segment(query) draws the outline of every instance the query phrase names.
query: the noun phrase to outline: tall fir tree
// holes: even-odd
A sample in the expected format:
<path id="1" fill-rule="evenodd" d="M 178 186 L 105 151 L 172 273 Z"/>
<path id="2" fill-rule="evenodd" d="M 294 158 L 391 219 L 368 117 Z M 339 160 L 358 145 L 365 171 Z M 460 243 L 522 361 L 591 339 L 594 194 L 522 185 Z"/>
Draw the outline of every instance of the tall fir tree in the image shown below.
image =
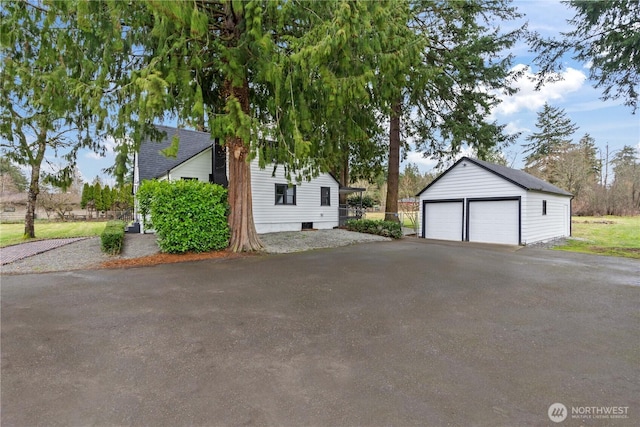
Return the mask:
<path id="1" fill-rule="evenodd" d="M 389 121 L 388 187 L 386 201 L 387 219 L 393 220 L 397 211 L 399 165 L 401 149 L 409 137 L 414 141 L 416 149 L 427 156 L 446 161 L 456 156 L 465 145 L 475 150 L 482 159 L 495 147 L 500 147 L 513 142 L 515 137 L 504 133 L 504 126 L 488 120 L 492 107 L 498 103 L 498 92 L 513 93 L 514 89 L 509 86 L 512 75 L 510 68 L 512 57 L 502 53 L 513 45 L 522 33 L 521 29 L 503 32 L 500 24 L 520 16 L 509 0 L 473 0 L 461 2 L 438 2 L 417 0 L 407 2 L 407 12 L 403 22 L 409 34 L 399 37 L 400 43 L 407 43 L 418 50 L 405 51 L 390 71 L 383 72 L 379 87 L 386 102 Z"/>
<path id="2" fill-rule="evenodd" d="M 525 138 L 528 143 L 523 145 L 525 156 L 525 170 L 530 173 L 554 184 L 558 182 L 557 176 L 562 150 L 566 151 L 572 143 L 574 135 L 578 128 L 562 109 L 551 106 L 547 102 L 537 116 L 536 126 L 538 130 Z"/>

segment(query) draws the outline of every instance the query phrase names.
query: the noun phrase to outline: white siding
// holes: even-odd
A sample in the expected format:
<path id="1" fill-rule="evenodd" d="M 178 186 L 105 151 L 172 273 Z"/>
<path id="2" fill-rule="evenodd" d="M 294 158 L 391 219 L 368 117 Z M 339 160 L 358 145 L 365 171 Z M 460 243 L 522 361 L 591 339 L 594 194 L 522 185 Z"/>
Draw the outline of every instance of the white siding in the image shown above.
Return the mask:
<path id="1" fill-rule="evenodd" d="M 521 197 L 521 244 L 527 244 L 570 235 L 570 197 L 560 195 L 526 190 L 493 173 L 486 170 L 468 161 L 463 161 L 451 169 L 429 188 L 420 195 L 420 207 L 424 206 L 422 201 L 427 200 L 465 199 L 465 207 L 467 199 L 482 198 L 492 198 Z M 542 201 L 547 200 L 547 215 L 542 215 Z M 465 224 L 469 212 L 465 209 Z M 418 226 L 423 226 L 421 217 Z M 472 208 L 476 202 L 471 202 Z M 418 235 L 423 234 L 420 229 Z M 424 214 L 421 208 L 420 215 Z"/>
<path id="2" fill-rule="evenodd" d="M 420 195 L 420 206 L 423 206 L 422 200 L 437 200 L 465 198 L 510 197 L 525 196 L 526 191 L 520 187 L 468 161 L 462 161 L 455 168 L 450 170 L 429 188 Z M 421 228 L 423 218 L 419 218 L 419 227 Z M 420 228 L 417 235 L 422 236 L 422 231 Z"/>
<path id="3" fill-rule="evenodd" d="M 170 171 L 170 180 L 178 180 L 184 178 L 196 178 L 200 181 L 209 182 L 209 176 L 212 172 L 212 149 L 207 149 L 201 153 L 187 160 Z"/>
<path id="4" fill-rule="evenodd" d="M 530 191 L 523 200 L 522 207 L 522 244 L 530 244 L 536 242 L 548 240 L 559 237 L 565 237 L 570 235 L 570 197 L 545 193 L 535 192 Z M 543 200 L 547 200 L 547 215 L 543 215 Z"/>
<path id="5" fill-rule="evenodd" d="M 287 184 L 283 168 L 278 166 L 275 177 L 271 177 L 273 169 L 272 165 L 268 165 L 265 169 L 260 170 L 257 159 L 251 163 L 251 175 L 254 222 L 258 233 L 264 233 L 284 231 L 300 231 L 303 222 L 312 222 L 315 229 L 328 229 L 338 226 L 339 222 L 338 215 L 338 198 L 339 186 L 336 180 L 328 174 L 323 174 L 308 182 L 296 183 L 296 205 L 275 205 L 275 184 Z M 330 187 L 331 206 L 320 206 L 320 187 Z"/>

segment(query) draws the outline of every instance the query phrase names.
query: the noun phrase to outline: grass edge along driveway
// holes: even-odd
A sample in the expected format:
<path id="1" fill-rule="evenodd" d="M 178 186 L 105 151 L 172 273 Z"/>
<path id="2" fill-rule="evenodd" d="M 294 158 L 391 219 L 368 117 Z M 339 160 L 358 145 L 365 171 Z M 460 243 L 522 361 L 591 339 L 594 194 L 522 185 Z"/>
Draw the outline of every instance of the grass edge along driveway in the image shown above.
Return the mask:
<path id="1" fill-rule="evenodd" d="M 106 221 L 60 222 L 42 222 L 36 221 L 35 226 L 36 240 L 81 237 L 99 236 L 105 228 Z M 23 243 L 27 241 L 23 238 L 24 230 L 24 223 L 0 223 L 0 247 L 8 246 Z"/>
<path id="2" fill-rule="evenodd" d="M 632 258 L 640 260 L 640 216 L 624 216 L 583 217 L 573 216 L 572 221 L 572 238 L 567 241 L 565 245 L 559 246 L 553 249 L 565 251 Z"/>

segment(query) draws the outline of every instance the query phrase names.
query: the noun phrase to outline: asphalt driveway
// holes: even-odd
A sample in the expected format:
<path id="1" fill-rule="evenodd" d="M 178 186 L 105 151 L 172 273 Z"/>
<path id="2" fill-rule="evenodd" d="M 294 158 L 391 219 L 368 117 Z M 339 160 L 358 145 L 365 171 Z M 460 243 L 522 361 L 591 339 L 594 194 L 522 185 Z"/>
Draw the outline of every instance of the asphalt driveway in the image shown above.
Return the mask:
<path id="1" fill-rule="evenodd" d="M 222 425 L 327 426 L 358 425 L 550 425 L 549 405 L 558 402 L 583 412 L 581 420 L 568 417 L 563 425 L 640 425 L 640 263 L 631 260 L 506 247 L 435 243 L 407 239 L 397 242 L 367 244 L 293 254 L 206 261 L 121 270 L 100 270 L 1 277 L 2 426 L 38 426 L 132 425 L 145 426 Z M 627 407 L 621 418 L 586 417 L 585 407 Z"/>

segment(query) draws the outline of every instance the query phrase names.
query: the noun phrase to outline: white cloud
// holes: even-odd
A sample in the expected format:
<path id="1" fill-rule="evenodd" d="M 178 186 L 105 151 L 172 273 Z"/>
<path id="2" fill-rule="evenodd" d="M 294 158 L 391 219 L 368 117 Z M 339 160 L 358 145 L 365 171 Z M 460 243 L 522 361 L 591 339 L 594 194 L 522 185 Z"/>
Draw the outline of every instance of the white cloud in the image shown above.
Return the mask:
<path id="1" fill-rule="evenodd" d="M 105 154 L 103 155 L 90 150 L 86 152 L 85 157 L 89 159 L 93 159 L 95 160 L 102 159 L 106 157 L 112 157 L 114 153 L 117 142 L 112 136 L 107 136 L 102 142 L 102 144 L 105 148 Z"/>
<path id="2" fill-rule="evenodd" d="M 402 165 L 406 166 L 406 164 L 410 163 L 417 164 L 419 171 L 423 173 L 431 171 L 437 164 L 437 161 L 429 157 L 424 157 L 423 154 L 415 151 L 411 151 L 407 153 L 407 160 L 402 161 Z"/>
<path id="3" fill-rule="evenodd" d="M 506 116 L 518 113 L 524 110 L 535 111 L 539 110 L 547 102 L 562 100 L 568 94 L 578 91 L 582 88 L 587 78 L 583 72 L 570 67 L 557 76 L 562 79 L 546 84 L 538 90 L 535 89 L 537 75 L 531 72 L 531 69 L 527 65 L 519 64 L 512 69 L 515 71 L 521 71 L 522 75 L 517 80 L 514 85 L 519 91 L 513 95 L 498 95 L 502 102 L 495 108 L 493 115 L 501 115 Z"/>
<path id="4" fill-rule="evenodd" d="M 520 120 L 515 120 L 517 121 L 512 121 L 506 124 L 505 131 L 508 135 L 513 135 L 519 133 L 524 133 L 531 132 L 531 129 L 524 127 L 520 124 Z"/>

